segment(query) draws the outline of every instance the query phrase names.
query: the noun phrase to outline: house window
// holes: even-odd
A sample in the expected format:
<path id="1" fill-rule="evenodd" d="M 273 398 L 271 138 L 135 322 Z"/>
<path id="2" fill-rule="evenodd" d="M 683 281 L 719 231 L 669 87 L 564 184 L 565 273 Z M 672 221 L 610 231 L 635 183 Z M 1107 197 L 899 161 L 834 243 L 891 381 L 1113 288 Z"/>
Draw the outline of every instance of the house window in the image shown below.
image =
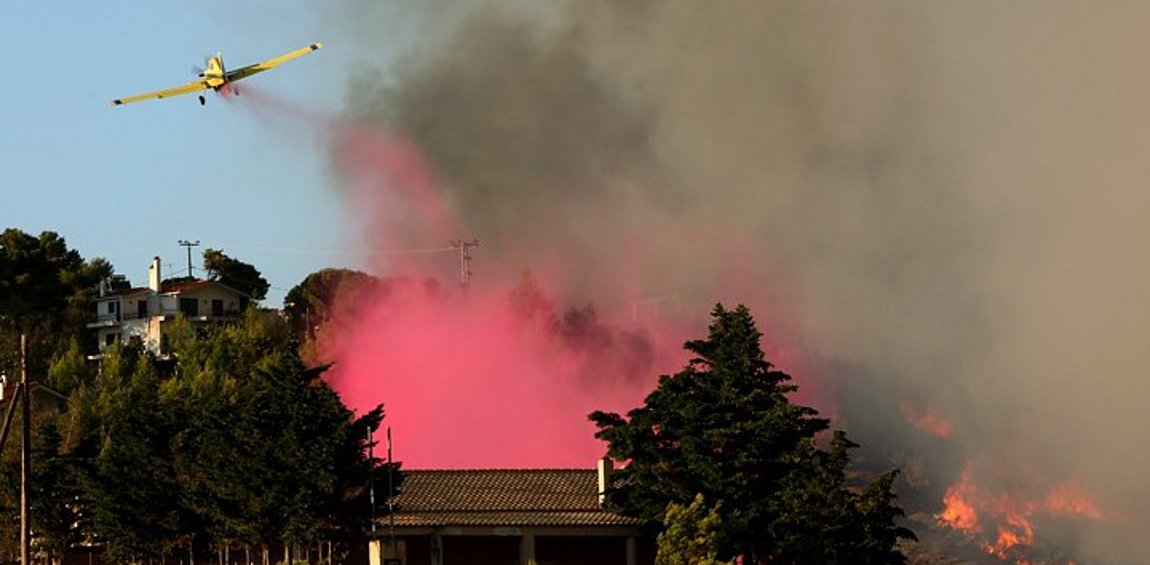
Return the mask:
<path id="1" fill-rule="evenodd" d="M 211 302 L 211 306 L 212 316 L 221 317 L 224 315 L 224 304 L 223 300 L 217 299 L 213 299 Z"/>
<path id="2" fill-rule="evenodd" d="M 117 334 L 113 333 L 109 333 L 105 335 L 105 346 L 109 347 L 115 344 L 116 340 Z"/>
<path id="3" fill-rule="evenodd" d="M 198 300 L 194 298 L 180 298 L 179 301 L 180 312 L 189 317 L 199 317 Z"/>
<path id="4" fill-rule="evenodd" d="M 140 318 L 148 318 L 148 308 L 146 300 L 137 300 L 137 316 Z"/>
<path id="5" fill-rule="evenodd" d="M 106 303 L 106 313 L 110 315 L 117 313 L 117 307 L 118 303 L 114 301 L 110 301 Z"/>

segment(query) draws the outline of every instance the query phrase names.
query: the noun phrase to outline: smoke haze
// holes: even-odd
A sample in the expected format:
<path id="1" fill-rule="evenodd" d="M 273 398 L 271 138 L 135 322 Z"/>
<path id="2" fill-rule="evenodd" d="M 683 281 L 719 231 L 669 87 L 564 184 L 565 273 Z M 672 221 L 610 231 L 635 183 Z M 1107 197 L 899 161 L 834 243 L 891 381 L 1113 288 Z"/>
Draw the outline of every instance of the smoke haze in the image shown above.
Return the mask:
<path id="1" fill-rule="evenodd" d="M 987 458 L 1083 484 L 1112 522 L 1077 533 L 1083 554 L 1146 563 L 1150 516 L 1150 448 L 1140 434 L 1149 421 L 1145 344 L 1150 331 L 1150 262 L 1147 258 L 1150 150 L 1150 8 L 1138 2 L 842 2 L 577 0 L 568 3 L 372 2 L 345 0 L 338 13 L 365 52 L 404 50 L 384 67 L 354 78 L 346 110 L 353 120 L 382 125 L 422 149 L 442 203 L 460 236 L 479 237 L 483 284 L 513 283 L 523 268 L 534 269 L 564 301 L 594 301 L 608 317 L 660 296 L 700 322 L 715 300 L 749 303 L 764 330 L 819 361 L 810 378 L 836 382 L 841 423 L 865 448 L 890 451 L 900 400 L 909 396 L 950 418 L 954 432 L 927 456 L 960 461 L 936 481 L 956 479 L 963 458 Z M 434 245 L 422 214 L 390 215 L 387 247 Z M 698 322 L 684 339 L 702 336 L 705 326 Z"/>

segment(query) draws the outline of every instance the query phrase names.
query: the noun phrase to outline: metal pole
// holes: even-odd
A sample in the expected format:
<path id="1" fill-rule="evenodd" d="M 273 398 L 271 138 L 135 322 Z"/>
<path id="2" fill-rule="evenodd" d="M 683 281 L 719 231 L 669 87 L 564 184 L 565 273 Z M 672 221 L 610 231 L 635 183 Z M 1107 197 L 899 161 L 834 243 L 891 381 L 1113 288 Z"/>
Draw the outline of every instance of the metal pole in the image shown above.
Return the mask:
<path id="1" fill-rule="evenodd" d="M 397 547 L 397 543 L 395 537 L 395 515 L 393 497 L 394 499 L 394 468 L 392 456 L 392 438 L 390 425 L 386 427 L 387 447 L 388 475 L 388 493 L 389 531 L 390 541 L 393 547 Z"/>
<path id="2" fill-rule="evenodd" d="M 21 501 L 21 565 L 30 565 L 30 536 L 28 482 L 31 462 L 30 457 L 30 407 L 27 374 L 27 342 L 25 334 L 21 334 L 20 344 L 21 354 L 21 375 L 20 385 L 22 394 L 20 395 L 22 422 L 21 463 L 20 497 Z"/>
<path id="3" fill-rule="evenodd" d="M 476 237 L 470 240 L 459 239 L 451 241 L 451 248 L 460 250 L 460 273 L 461 287 L 465 290 L 469 289 L 471 275 L 470 264 L 472 258 L 470 250 L 474 247 L 478 247 L 480 243 Z"/>
<path id="4" fill-rule="evenodd" d="M 374 430 L 369 427 L 368 432 L 369 460 L 369 509 L 370 529 L 373 541 L 375 540 L 376 525 L 375 506 L 375 491 L 374 468 L 374 443 L 373 434 Z"/>
<path id="5" fill-rule="evenodd" d="M 199 246 L 201 241 L 178 240 L 178 245 L 185 247 L 187 251 L 188 278 L 193 277 L 192 268 L 193 270 L 191 254 L 192 247 Z"/>

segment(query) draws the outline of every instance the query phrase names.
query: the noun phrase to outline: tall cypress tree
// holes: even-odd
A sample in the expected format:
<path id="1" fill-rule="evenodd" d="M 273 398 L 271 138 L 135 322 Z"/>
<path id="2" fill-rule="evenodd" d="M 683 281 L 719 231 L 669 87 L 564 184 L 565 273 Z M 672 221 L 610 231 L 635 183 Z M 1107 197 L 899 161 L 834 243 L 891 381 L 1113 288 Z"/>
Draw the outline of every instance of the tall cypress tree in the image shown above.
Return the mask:
<path id="1" fill-rule="evenodd" d="M 609 457 L 630 463 L 616 474 L 608 498 L 619 510 L 659 523 L 669 502 L 687 506 L 700 493 L 719 508 L 722 524 L 720 559 L 742 555 L 747 563 L 771 562 L 794 563 L 811 562 L 812 554 L 794 551 L 809 544 L 824 547 L 865 547 L 886 532 L 894 532 L 880 543 L 887 552 L 882 560 L 853 562 L 899 562 L 901 555 L 891 549 L 897 538 L 910 535 L 909 531 L 897 529 L 892 521 L 902 512 L 892 505 L 893 497 L 869 496 L 864 500 L 844 479 L 850 444 L 844 433 L 835 435 L 829 452 L 816 448 L 815 436 L 828 428 L 828 420 L 817 417 L 817 410 L 791 403 L 787 395 L 797 389 L 787 374 L 777 370 L 766 360 L 760 342 L 762 335 L 745 305 L 729 310 L 718 304 L 706 339 L 687 342 L 684 347 L 695 355 L 678 374 L 660 376 L 657 388 L 645 398 L 645 404 L 623 415 L 595 411 L 590 417 L 600 430 L 595 436 L 609 443 Z M 858 539 L 857 530 L 821 529 L 805 531 L 792 525 L 818 521 L 817 505 L 802 503 L 816 499 L 832 505 L 845 519 L 869 519 L 868 539 Z M 823 553 L 814 562 L 845 562 Z M 890 481 L 871 486 L 889 495 Z M 884 507 L 861 512 L 864 505 Z"/>

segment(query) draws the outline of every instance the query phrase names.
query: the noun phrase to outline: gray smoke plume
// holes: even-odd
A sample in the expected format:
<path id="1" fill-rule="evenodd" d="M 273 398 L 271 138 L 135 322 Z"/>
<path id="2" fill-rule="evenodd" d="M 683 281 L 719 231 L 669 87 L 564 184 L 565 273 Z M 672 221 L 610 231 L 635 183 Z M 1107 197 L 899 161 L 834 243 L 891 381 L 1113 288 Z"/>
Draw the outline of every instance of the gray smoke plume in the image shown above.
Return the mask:
<path id="1" fill-rule="evenodd" d="M 905 424 L 897 412 L 900 397 L 917 397 L 953 420 L 954 433 L 937 452 L 994 459 L 1078 482 L 1095 495 L 1107 521 L 1072 534 L 1082 554 L 1127 562 L 1150 562 L 1150 444 L 1141 438 L 1150 390 L 1142 349 L 1150 335 L 1150 194 L 1145 153 L 1150 147 L 1150 5 L 1122 1 L 1096 5 L 1069 1 L 873 2 L 572 0 L 568 2 L 381 2 L 346 0 L 338 12 L 365 49 L 403 53 L 352 84 L 348 112 L 354 117 L 388 124 L 423 146 L 456 216 L 511 272 L 543 262 L 565 264 L 573 294 L 617 301 L 671 291 L 702 313 L 717 299 L 750 302 L 765 326 L 777 320 L 814 356 L 843 369 L 842 422 L 866 444 L 897 436 L 883 428 Z"/>

